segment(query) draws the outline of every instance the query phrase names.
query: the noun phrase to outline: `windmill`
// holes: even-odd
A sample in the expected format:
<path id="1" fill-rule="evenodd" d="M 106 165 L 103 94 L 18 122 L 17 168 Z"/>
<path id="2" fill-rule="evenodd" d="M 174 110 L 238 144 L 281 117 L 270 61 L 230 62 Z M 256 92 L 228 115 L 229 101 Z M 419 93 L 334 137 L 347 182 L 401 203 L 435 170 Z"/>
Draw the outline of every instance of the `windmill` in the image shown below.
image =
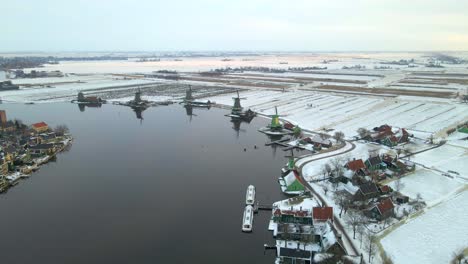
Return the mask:
<path id="1" fill-rule="evenodd" d="M 269 116 L 272 118 L 270 126 L 270 130 L 275 131 L 279 131 L 283 129 L 283 125 L 282 125 L 279 120 L 280 114 L 279 116 L 277 108 L 275 105 L 275 114 Z"/>
<path id="2" fill-rule="evenodd" d="M 240 98 L 239 91 L 238 89 L 237 92 L 237 97 L 233 97 L 234 103 L 233 107 L 232 108 L 231 114 L 234 115 L 241 115 L 242 113 L 242 109 L 243 109 L 241 105 L 240 101 L 245 99 L 247 98 Z"/>
<path id="3" fill-rule="evenodd" d="M 288 170 L 293 170 L 295 167 L 295 159 L 296 157 L 294 155 L 294 151 L 295 150 L 291 149 L 291 155 L 288 155 L 284 157 L 288 158 L 288 162 L 287 167 Z"/>
<path id="4" fill-rule="evenodd" d="M 189 89 L 187 90 L 186 91 L 186 96 L 184 100 L 185 103 L 189 103 L 190 104 L 194 99 L 192 93 L 192 89 L 191 85 L 189 85 Z"/>

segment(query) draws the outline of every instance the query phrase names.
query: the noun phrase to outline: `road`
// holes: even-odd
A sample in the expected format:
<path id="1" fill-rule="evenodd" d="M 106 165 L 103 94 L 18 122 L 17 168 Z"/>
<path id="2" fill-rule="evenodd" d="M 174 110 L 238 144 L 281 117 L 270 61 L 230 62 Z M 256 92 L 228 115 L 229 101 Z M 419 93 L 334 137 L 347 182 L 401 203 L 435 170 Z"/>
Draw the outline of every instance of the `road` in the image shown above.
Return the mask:
<path id="1" fill-rule="evenodd" d="M 320 194 L 316 192 L 310 184 L 304 179 L 302 171 L 304 166 L 309 163 L 315 161 L 340 155 L 347 153 L 355 149 L 355 144 L 351 142 L 346 141 L 353 146 L 344 152 L 340 152 L 316 159 L 303 162 L 298 168 L 299 174 L 303 182 L 307 185 L 305 186 L 314 196 L 314 197 L 318 199 L 323 206 L 328 206 L 326 202 Z M 346 239 L 347 244 L 349 245 L 353 252 L 350 252 L 349 248 L 346 248 L 348 255 L 353 255 L 355 256 L 360 254 L 359 252 L 352 242 L 350 237 L 345 230 L 339 218 L 335 214 L 333 223 L 336 229 L 343 234 L 343 238 Z"/>

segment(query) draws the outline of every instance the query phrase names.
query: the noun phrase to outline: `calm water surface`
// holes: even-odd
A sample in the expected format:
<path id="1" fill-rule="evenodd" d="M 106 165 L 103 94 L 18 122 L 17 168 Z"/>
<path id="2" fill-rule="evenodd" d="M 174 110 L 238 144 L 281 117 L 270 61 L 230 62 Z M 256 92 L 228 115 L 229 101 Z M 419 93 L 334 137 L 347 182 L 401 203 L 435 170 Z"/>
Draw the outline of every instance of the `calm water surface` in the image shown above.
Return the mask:
<path id="1" fill-rule="evenodd" d="M 264 255 L 263 243 L 272 243 L 272 234 L 266 229 L 270 212 L 262 212 L 254 217 L 254 233 L 245 234 L 240 231 L 246 188 L 251 183 L 257 187 L 257 198 L 264 204 L 284 198 L 280 193 L 277 181 L 281 167 L 286 161 L 283 151 L 264 146 L 268 139 L 256 130 L 268 121 L 256 117 L 250 124 L 242 123 L 239 131 L 235 131 L 224 110 L 213 108 L 209 110 L 193 109 L 194 116 L 188 116 L 184 108 L 178 105 L 150 108 L 143 113 L 144 120 L 139 120 L 130 108 L 105 104 L 102 108 L 88 108 L 81 112 L 75 104 L 26 104 L 2 104 L 0 109 L 6 109 L 8 118 L 18 118 L 28 123 L 44 121 L 52 125 L 67 124 L 75 138 L 72 149 L 58 156 L 57 162 L 47 164 L 29 178 L 0 196 L 0 254 L 2 263 L 114 263 L 274 263 L 274 254 L 270 251 Z"/>

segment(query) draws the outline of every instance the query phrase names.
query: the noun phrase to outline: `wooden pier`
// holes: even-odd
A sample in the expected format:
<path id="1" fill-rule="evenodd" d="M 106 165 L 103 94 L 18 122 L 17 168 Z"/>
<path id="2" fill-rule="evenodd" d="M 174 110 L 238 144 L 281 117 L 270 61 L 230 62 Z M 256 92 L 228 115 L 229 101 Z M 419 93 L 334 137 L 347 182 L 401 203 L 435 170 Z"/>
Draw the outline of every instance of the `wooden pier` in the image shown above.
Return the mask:
<path id="1" fill-rule="evenodd" d="M 258 213 L 258 211 L 271 211 L 273 209 L 272 205 L 267 205 L 259 204 L 259 202 L 257 202 L 254 206 L 254 213 Z"/>
<path id="2" fill-rule="evenodd" d="M 306 148 L 302 146 L 298 146 L 290 145 L 284 142 L 292 141 L 292 139 L 290 138 L 283 138 L 285 139 L 281 139 L 274 141 L 272 141 L 264 144 L 267 146 L 273 146 L 275 145 L 283 147 L 282 151 L 289 151 L 293 149 L 298 149 L 305 150 Z"/>
<path id="3" fill-rule="evenodd" d="M 291 138 L 283 138 L 285 139 L 281 139 L 274 141 L 269 142 L 265 144 L 266 146 L 277 145 L 285 147 L 288 147 L 291 146 L 283 142 L 290 141 L 291 141 Z"/>

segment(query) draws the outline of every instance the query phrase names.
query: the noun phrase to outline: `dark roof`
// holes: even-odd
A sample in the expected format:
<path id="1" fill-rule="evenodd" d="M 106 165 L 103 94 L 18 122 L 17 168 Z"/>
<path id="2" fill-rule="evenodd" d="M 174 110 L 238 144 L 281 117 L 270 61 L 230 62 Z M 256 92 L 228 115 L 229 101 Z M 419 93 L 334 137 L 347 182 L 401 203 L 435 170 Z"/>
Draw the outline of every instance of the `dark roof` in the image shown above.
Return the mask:
<path id="1" fill-rule="evenodd" d="M 30 146 L 30 149 L 49 149 L 54 147 L 54 144 L 37 144 L 39 145 Z"/>
<path id="2" fill-rule="evenodd" d="M 385 185 L 380 187 L 381 192 L 386 193 L 388 193 L 392 191 L 391 187 L 387 186 L 389 185 Z"/>
<path id="3" fill-rule="evenodd" d="M 313 219 L 315 220 L 322 221 L 333 220 L 333 208 L 331 207 L 314 207 L 313 210 Z"/>
<path id="4" fill-rule="evenodd" d="M 377 193 L 378 191 L 378 189 L 374 182 L 368 182 L 359 186 L 360 190 L 363 194 L 368 194 Z"/>
<path id="5" fill-rule="evenodd" d="M 348 169 L 352 170 L 353 171 L 357 171 L 365 168 L 364 161 L 363 163 L 362 159 L 357 159 L 359 160 L 354 160 L 350 161 L 347 163 Z"/>
<path id="6" fill-rule="evenodd" d="M 16 147 L 12 145 L 9 145 L 5 147 L 4 150 L 4 151 L 8 153 L 12 153 L 17 152 L 17 148 Z"/>
<path id="7" fill-rule="evenodd" d="M 381 163 L 382 162 L 379 156 L 373 156 L 375 157 L 370 157 L 368 160 L 368 162 L 372 165 L 370 166 L 374 165 L 377 165 Z"/>
<path id="8" fill-rule="evenodd" d="M 281 246 L 280 251 L 280 257 L 293 257 L 306 259 L 310 259 L 312 254 L 310 253 L 312 252 L 300 249 L 282 248 Z"/>
<path id="9" fill-rule="evenodd" d="M 388 199 L 383 200 L 377 204 L 377 207 L 381 215 L 388 211 L 393 209 L 394 207 L 394 206 L 390 198 L 386 198 Z"/>

